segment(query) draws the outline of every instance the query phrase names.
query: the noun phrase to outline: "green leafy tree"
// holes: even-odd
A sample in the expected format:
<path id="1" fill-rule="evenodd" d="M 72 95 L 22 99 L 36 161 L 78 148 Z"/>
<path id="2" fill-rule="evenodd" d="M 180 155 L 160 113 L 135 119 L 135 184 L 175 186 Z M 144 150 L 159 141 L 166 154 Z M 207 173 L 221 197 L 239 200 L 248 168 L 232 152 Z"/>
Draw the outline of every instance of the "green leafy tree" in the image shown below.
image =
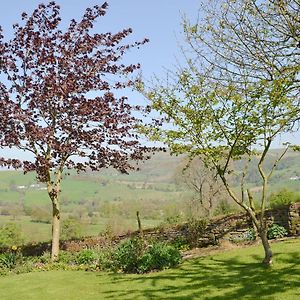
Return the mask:
<path id="1" fill-rule="evenodd" d="M 222 0 L 220 1 L 210 1 L 209 5 L 202 5 L 200 14 L 196 24 L 185 20 L 183 25 L 186 41 L 183 51 L 186 62 L 185 67 L 180 66 L 176 72 L 169 72 L 166 82 L 158 81 L 148 88 L 142 83 L 137 87 L 152 103 L 153 110 L 159 111 L 163 119 L 168 125 L 156 121 L 153 126 L 142 129 L 154 140 L 159 140 L 168 145 L 173 154 L 188 153 L 191 159 L 201 157 L 205 164 L 214 168 L 231 198 L 249 214 L 261 238 L 265 253 L 264 264 L 271 265 L 273 255 L 267 237 L 267 227 L 264 217 L 267 197 L 268 183 L 276 167 L 289 148 L 299 150 L 299 146 L 287 145 L 271 164 L 266 165 L 265 160 L 274 141 L 281 134 L 297 130 L 300 116 L 299 79 L 300 34 L 299 1 L 293 0 L 270 1 L 236 0 Z M 257 162 L 256 169 L 261 179 L 262 190 L 257 208 L 246 180 L 248 165 L 255 157 Z M 232 176 L 239 178 L 240 192 L 232 188 L 231 181 Z M 233 167 L 236 160 L 243 160 L 242 171 L 236 172 Z"/>

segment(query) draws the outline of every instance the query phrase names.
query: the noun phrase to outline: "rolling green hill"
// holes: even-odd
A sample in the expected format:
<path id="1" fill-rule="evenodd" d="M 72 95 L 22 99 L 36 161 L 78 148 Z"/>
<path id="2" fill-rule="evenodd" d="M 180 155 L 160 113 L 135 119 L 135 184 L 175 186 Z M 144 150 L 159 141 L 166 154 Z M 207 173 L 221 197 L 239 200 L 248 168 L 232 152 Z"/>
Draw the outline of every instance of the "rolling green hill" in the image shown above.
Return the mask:
<path id="1" fill-rule="evenodd" d="M 161 222 L 182 216 L 186 216 L 188 209 L 193 209 L 191 201 L 193 192 L 184 185 L 178 183 L 184 157 L 171 156 L 167 153 L 158 153 L 149 160 L 139 166 L 141 170 L 128 175 L 120 174 L 114 170 L 106 169 L 101 172 L 89 172 L 77 174 L 73 172 L 63 180 L 61 196 L 63 219 L 71 217 L 79 220 L 86 225 L 84 234 L 96 234 L 103 230 L 123 231 L 136 229 L 136 211 L 139 211 L 145 226 L 157 225 Z M 39 227 L 43 233 L 36 233 L 37 239 L 41 240 L 50 233 L 51 205 L 44 185 L 37 183 L 34 172 L 24 175 L 21 171 L 0 171 L 0 224 L 12 220 L 16 220 L 31 232 L 36 224 L 32 224 L 31 220 L 41 222 Z M 289 152 L 275 171 L 270 184 L 270 192 L 285 188 L 300 192 L 300 180 L 296 179 L 300 176 L 300 153 Z M 248 182 L 252 189 L 260 191 L 260 180 L 253 161 L 249 168 Z M 266 162 L 267 167 L 278 156 L 279 150 L 272 150 Z M 235 166 L 238 174 L 243 165 L 241 160 Z"/>
<path id="2" fill-rule="evenodd" d="M 182 186 L 175 183 L 174 176 L 176 172 L 180 172 L 179 168 L 183 157 L 171 156 L 167 153 L 158 153 L 149 160 L 140 166 L 140 171 L 133 172 L 128 175 L 120 174 L 114 170 L 106 169 L 101 172 L 89 172 L 77 174 L 73 172 L 64 179 L 62 186 L 62 204 L 68 206 L 73 206 L 85 202 L 100 201 L 104 202 L 128 200 L 129 201 L 177 201 L 189 196 L 189 192 Z M 0 205 L 2 206 L 14 203 L 18 203 L 22 202 L 24 206 L 41 205 L 48 205 L 49 200 L 43 185 L 36 182 L 35 173 L 30 173 L 25 175 L 21 172 L 15 171 L 0 171 Z M 300 177 L 300 154 L 295 152 L 289 152 L 276 169 L 270 183 L 272 191 L 283 188 L 287 188 L 300 191 L 300 180 L 295 180 L 295 178 Z M 255 158 L 254 162 L 250 165 L 249 170 L 248 181 L 251 187 L 260 186 L 260 178 L 255 166 Z M 280 151 L 274 149 L 266 162 L 267 167 L 276 157 Z M 238 162 L 235 167 L 238 170 L 242 167 L 242 163 Z"/>

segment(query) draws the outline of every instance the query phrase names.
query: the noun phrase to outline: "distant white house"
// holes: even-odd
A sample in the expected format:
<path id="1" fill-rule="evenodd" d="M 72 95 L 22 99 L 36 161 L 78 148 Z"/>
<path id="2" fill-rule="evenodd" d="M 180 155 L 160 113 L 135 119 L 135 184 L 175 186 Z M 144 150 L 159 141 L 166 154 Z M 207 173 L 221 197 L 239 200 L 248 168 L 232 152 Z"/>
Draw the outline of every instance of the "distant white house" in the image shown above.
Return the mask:
<path id="1" fill-rule="evenodd" d="M 32 184 L 28 186 L 22 185 L 17 186 L 17 189 L 21 190 L 24 189 L 31 188 L 39 190 L 44 190 L 48 189 L 46 187 L 39 184 Z"/>
<path id="2" fill-rule="evenodd" d="M 299 180 L 300 180 L 300 176 L 292 176 L 294 177 L 290 177 L 289 179 L 294 181 Z"/>
<path id="3" fill-rule="evenodd" d="M 38 184 L 32 184 L 31 183 L 30 188 L 39 188 L 41 186 Z"/>
<path id="4" fill-rule="evenodd" d="M 27 187 L 23 185 L 21 185 L 16 187 L 19 189 L 25 189 Z"/>

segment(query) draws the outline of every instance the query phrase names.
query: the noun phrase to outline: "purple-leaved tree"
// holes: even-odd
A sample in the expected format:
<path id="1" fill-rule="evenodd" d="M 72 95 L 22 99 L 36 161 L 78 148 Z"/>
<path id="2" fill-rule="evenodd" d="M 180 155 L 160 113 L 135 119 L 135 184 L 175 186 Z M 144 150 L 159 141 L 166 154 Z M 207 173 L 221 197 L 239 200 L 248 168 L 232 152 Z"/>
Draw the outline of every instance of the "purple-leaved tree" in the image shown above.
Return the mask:
<path id="1" fill-rule="evenodd" d="M 32 16 L 22 13 L 22 25 L 14 25 L 14 37 L 6 42 L 0 28 L 0 68 L 2 81 L 0 85 L 0 107 L 1 111 L 0 130 L 0 143 L 1 148 L 14 147 L 33 154 L 34 160 L 25 160 L 1 158 L 1 165 L 16 168 L 22 168 L 24 172 L 35 171 L 39 181 L 45 183 L 53 207 L 52 232 L 52 260 L 57 260 L 59 252 L 60 220 L 60 196 L 62 176 L 65 170 L 74 169 L 78 171 L 91 170 L 99 170 L 110 166 L 124 173 L 134 168 L 133 161 L 146 159 L 153 148 L 142 146 L 136 130 L 142 121 L 134 112 L 143 110 L 140 106 L 130 105 L 126 97 L 119 97 L 120 90 L 130 87 L 135 83 L 128 75 L 140 68 L 139 64 L 122 64 L 122 57 L 130 49 L 146 43 L 148 39 L 130 44 L 124 43 L 124 39 L 131 34 L 132 29 L 125 29 L 115 34 L 109 33 L 95 34 L 91 32 L 96 19 L 105 15 L 108 4 L 87 8 L 80 22 L 72 19 L 65 33 L 60 30 L 60 8 L 54 1 L 46 5 L 41 4 L 33 11 Z"/>

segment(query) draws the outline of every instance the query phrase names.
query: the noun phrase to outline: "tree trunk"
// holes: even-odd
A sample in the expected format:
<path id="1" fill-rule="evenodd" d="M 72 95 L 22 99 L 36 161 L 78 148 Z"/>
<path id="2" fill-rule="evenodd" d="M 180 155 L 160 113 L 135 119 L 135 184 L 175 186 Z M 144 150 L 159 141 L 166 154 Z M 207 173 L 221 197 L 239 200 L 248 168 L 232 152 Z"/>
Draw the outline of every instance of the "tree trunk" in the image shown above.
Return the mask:
<path id="1" fill-rule="evenodd" d="M 265 255 L 265 259 L 264 257 L 263 263 L 268 266 L 271 266 L 272 264 L 272 260 L 273 254 L 270 246 L 269 243 L 267 236 L 267 231 L 265 229 L 261 229 L 263 230 L 260 230 L 260 235 L 264 249 Z"/>
<path id="2" fill-rule="evenodd" d="M 257 218 L 255 212 L 250 208 L 251 209 L 246 209 L 250 216 L 253 224 L 259 234 L 260 238 L 262 242 L 265 254 L 265 259 L 264 257 L 263 263 L 269 266 L 273 265 L 272 264 L 272 259 L 273 255 L 267 236 L 267 227 L 264 223 L 260 223 Z"/>
<path id="3" fill-rule="evenodd" d="M 58 260 L 59 250 L 60 230 L 60 211 L 58 198 L 56 198 L 52 200 L 53 213 L 52 216 L 52 243 L 51 260 L 52 262 Z"/>

